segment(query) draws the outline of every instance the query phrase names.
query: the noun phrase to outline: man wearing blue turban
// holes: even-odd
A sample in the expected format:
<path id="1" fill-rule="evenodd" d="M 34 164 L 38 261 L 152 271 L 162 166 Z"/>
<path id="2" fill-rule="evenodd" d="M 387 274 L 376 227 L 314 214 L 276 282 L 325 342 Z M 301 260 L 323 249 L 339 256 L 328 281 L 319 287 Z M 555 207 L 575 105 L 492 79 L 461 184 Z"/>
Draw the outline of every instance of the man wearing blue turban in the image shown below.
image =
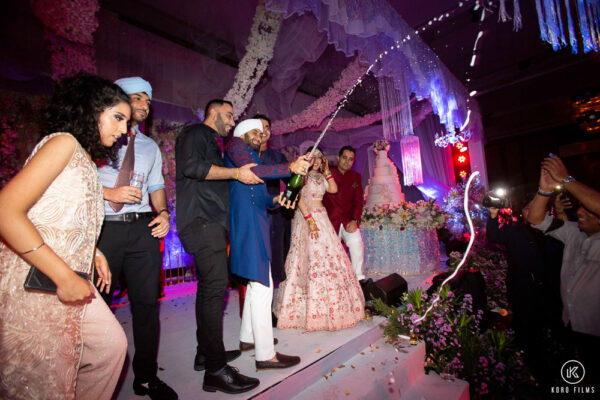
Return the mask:
<path id="1" fill-rule="evenodd" d="M 152 399 L 176 400 L 178 396 L 175 391 L 157 377 L 159 337 L 159 313 L 158 309 L 159 283 L 162 260 L 160 252 L 160 240 L 169 232 L 169 213 L 162 170 L 162 158 L 160 149 L 154 141 L 140 131 L 139 126 L 148 117 L 152 95 L 152 88 L 149 82 L 139 77 L 121 78 L 115 82 L 129 95 L 131 107 L 131 126 L 127 145 L 122 145 L 118 152 L 118 165 L 106 165 L 99 168 L 99 175 L 104 188 L 105 210 L 105 219 L 98 247 L 106 256 L 112 275 L 111 292 L 103 297 L 107 304 L 111 304 L 114 286 L 122 271 L 128 286 L 128 294 L 131 305 L 135 351 L 132 364 L 135 377 L 133 385 L 134 392 L 139 395 L 149 395 Z M 156 211 L 152 211 L 150 200 Z"/>

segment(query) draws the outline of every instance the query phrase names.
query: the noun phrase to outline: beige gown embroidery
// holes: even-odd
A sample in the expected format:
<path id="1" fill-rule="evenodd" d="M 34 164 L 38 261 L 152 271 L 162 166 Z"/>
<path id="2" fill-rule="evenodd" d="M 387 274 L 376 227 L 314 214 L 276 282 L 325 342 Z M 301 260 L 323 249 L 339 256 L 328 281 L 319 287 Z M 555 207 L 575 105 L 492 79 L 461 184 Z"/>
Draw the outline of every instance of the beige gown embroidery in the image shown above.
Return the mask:
<path id="1" fill-rule="evenodd" d="M 66 306 L 53 294 L 25 291 L 23 285 L 30 266 L 3 244 L 0 244 L 0 398 L 31 399 L 71 399 L 75 397 L 75 385 L 82 349 L 82 322 L 86 306 Z M 90 273 L 95 245 L 99 235 L 104 215 L 102 188 L 95 165 L 89 160 L 85 151 L 78 143 L 68 164 L 29 211 L 28 216 L 40 233 L 45 243 L 74 270 Z M 57 133 L 46 137 L 37 145 L 29 159 L 51 138 L 62 133 Z"/>
<path id="2" fill-rule="evenodd" d="M 307 224 L 298 208 L 296 211 L 292 223 L 291 247 L 286 260 L 285 267 L 287 279 L 280 284 L 275 309 L 278 320 L 277 328 L 283 329 L 304 329 L 308 331 L 325 330 L 333 331 L 353 326 L 365 317 L 365 299 L 351 263 L 329 219 L 324 207 L 313 206 L 312 200 L 322 200 L 328 185 L 322 175 L 318 180 L 309 177 L 300 192 L 319 230 L 317 240 L 310 238 Z"/>

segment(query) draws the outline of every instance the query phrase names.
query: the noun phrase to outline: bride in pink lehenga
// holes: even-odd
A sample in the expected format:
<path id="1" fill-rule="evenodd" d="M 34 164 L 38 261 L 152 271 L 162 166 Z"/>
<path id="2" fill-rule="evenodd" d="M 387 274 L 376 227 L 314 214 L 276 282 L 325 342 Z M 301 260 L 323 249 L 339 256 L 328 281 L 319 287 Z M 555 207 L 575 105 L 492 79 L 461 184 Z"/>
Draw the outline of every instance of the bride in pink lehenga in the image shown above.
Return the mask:
<path id="1" fill-rule="evenodd" d="M 278 320 L 277 327 L 281 329 L 304 329 L 308 331 L 325 330 L 338 330 L 353 326 L 365 317 L 365 301 L 361 288 L 348 257 L 329 219 L 322 202 L 324 192 L 337 193 L 337 187 L 329 170 L 327 160 L 318 147 L 314 154 L 311 170 L 305 179 L 305 183 L 300 193 L 300 200 L 292 222 L 291 246 L 285 264 L 287 279 L 280 284 L 275 309 Z M 323 174 L 319 173 L 322 166 Z"/>

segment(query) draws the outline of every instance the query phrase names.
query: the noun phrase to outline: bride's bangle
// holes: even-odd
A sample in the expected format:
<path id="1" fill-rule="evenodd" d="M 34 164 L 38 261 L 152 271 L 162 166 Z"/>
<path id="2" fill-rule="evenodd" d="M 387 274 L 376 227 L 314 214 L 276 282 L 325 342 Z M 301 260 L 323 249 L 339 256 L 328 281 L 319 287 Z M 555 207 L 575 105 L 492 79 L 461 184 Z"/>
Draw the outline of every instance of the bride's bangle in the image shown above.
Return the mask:
<path id="1" fill-rule="evenodd" d="M 100 249 L 96 248 L 95 255 L 95 257 L 99 257 L 103 255 L 103 254 Z"/>
<path id="2" fill-rule="evenodd" d="M 304 217 L 305 220 L 309 220 L 309 219 L 313 217 L 311 216 L 313 215 L 309 214 L 305 216 Z"/>

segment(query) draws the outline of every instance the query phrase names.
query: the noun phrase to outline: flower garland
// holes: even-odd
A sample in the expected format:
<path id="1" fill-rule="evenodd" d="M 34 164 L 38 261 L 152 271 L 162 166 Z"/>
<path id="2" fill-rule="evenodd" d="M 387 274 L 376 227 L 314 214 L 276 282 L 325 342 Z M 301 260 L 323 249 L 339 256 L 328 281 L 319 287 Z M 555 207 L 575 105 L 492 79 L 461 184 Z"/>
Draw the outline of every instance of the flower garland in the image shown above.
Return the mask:
<path id="1" fill-rule="evenodd" d="M 402 230 L 411 227 L 423 229 L 438 229 L 444 226 L 447 220 L 447 214 L 434 202 L 434 198 L 429 200 L 421 200 L 416 203 L 404 202 L 396 204 L 383 204 L 363 209 L 361 224 L 364 227 L 371 227 L 380 228 L 387 226 Z"/>
<path id="2" fill-rule="evenodd" d="M 98 27 L 98 21 L 96 14 L 100 7 L 97 0 L 81 0 L 77 1 L 65 0 L 30 0 L 35 14 L 46 27 L 45 37 L 49 42 L 49 49 L 51 53 L 52 79 L 59 80 L 82 70 L 91 73 L 96 73 L 95 58 L 95 52 L 93 46 L 93 34 Z"/>
<path id="3" fill-rule="evenodd" d="M 272 126 L 273 134 L 283 134 L 293 132 L 305 128 L 313 128 L 319 126 L 324 120 L 328 116 L 334 112 L 338 105 L 345 97 L 349 89 L 358 84 L 359 79 L 366 73 L 367 67 L 361 66 L 357 57 L 341 72 L 340 77 L 324 95 L 316 100 L 302 112 L 284 120 L 274 122 Z"/>
<path id="4" fill-rule="evenodd" d="M 381 111 L 380 111 L 369 114 L 360 117 L 336 118 L 330 126 L 329 130 L 336 131 L 340 131 L 368 126 L 382 119 L 382 115 Z M 324 128 L 324 124 L 321 125 L 320 129 Z"/>
<path id="5" fill-rule="evenodd" d="M 275 44 L 282 20 L 281 14 L 273 13 L 266 10 L 262 0 L 257 6 L 246 49 L 246 53 L 239 63 L 237 73 L 232 87 L 224 97 L 233 103 L 234 113 L 234 118 L 238 118 L 245 110 L 253 96 L 255 88 L 261 78 L 266 70 L 268 64 L 272 58 Z"/>

